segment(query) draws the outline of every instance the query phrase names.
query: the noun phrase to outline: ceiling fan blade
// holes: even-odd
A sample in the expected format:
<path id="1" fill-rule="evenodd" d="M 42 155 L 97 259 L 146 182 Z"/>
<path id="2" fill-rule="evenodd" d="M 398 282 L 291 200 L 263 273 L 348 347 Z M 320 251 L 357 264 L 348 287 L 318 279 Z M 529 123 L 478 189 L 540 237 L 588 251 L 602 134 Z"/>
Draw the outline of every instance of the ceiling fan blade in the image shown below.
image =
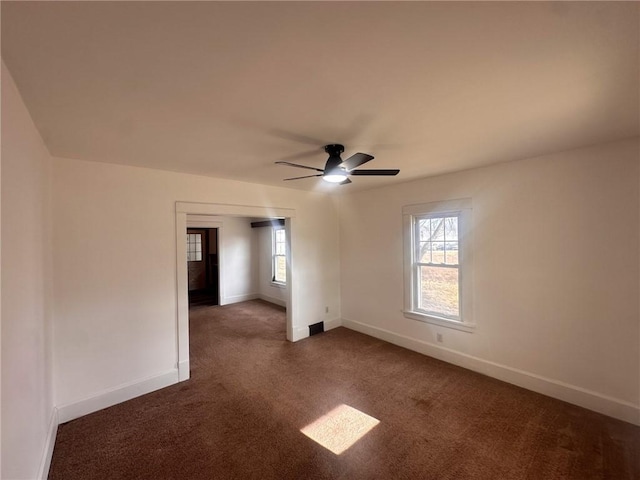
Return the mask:
<path id="1" fill-rule="evenodd" d="M 285 181 L 302 179 L 315 177 L 319 177 L 323 176 L 320 174 L 316 174 L 318 175 L 313 175 L 297 177 L 282 179 Z"/>
<path id="2" fill-rule="evenodd" d="M 356 153 L 342 162 L 341 167 L 345 168 L 348 172 L 359 166 L 373 159 L 374 157 L 370 155 L 362 153 Z"/>
<path id="3" fill-rule="evenodd" d="M 344 185 L 352 183 L 352 181 L 348 178 L 338 184 L 340 185 Z"/>
<path id="4" fill-rule="evenodd" d="M 400 170 L 398 169 L 369 169 L 367 170 L 356 170 L 349 172 L 350 175 L 363 176 L 393 176 L 398 174 Z"/>
<path id="5" fill-rule="evenodd" d="M 301 165 L 285 161 L 278 161 L 274 163 L 280 165 L 287 165 L 295 167 L 308 169 L 313 170 L 324 173 L 324 170 L 313 167 L 305 166 L 306 165 Z"/>

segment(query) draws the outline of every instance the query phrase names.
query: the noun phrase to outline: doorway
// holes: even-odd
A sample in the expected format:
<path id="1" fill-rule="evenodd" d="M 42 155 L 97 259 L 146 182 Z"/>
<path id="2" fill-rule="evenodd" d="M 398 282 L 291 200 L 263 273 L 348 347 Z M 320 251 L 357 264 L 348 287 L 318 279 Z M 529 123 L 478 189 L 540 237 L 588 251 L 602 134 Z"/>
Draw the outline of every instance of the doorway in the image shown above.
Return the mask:
<path id="1" fill-rule="evenodd" d="M 308 326 L 294 327 L 299 314 L 296 298 L 295 270 L 293 258 L 296 211 L 292 209 L 273 207 L 185 202 L 177 201 L 175 207 L 176 258 L 177 322 L 177 348 L 176 352 L 179 381 L 189 380 L 189 311 L 188 288 L 188 266 L 185 260 L 187 256 L 187 244 L 185 240 L 188 222 L 190 228 L 218 228 L 218 240 L 220 244 L 225 245 L 225 233 L 220 217 L 229 216 L 255 218 L 285 218 L 285 229 L 288 240 L 286 276 L 287 280 L 286 297 L 286 338 L 290 341 L 296 341 L 308 336 Z M 218 256 L 219 274 L 224 279 L 225 272 L 224 257 Z M 219 295 L 224 298 L 225 294 L 225 281 L 219 281 Z"/>
<path id="2" fill-rule="evenodd" d="M 219 305 L 220 301 L 219 281 L 218 242 L 218 228 L 188 228 L 187 234 L 188 291 L 189 306 L 204 305 Z"/>

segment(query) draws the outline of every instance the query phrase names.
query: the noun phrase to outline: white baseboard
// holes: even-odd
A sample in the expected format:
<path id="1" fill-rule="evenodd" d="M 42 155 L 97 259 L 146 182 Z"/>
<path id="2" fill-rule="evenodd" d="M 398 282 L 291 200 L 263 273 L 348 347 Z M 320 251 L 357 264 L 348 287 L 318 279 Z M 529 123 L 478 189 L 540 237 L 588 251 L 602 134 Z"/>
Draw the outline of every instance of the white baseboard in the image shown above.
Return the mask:
<path id="1" fill-rule="evenodd" d="M 179 382 L 179 370 L 175 369 L 161 374 L 136 381 L 121 385 L 112 389 L 106 390 L 88 398 L 79 401 L 58 406 L 58 417 L 59 423 L 64 423 L 88 414 L 154 391 Z"/>
<path id="2" fill-rule="evenodd" d="M 58 424 L 58 412 L 57 408 L 53 407 L 49 424 L 43 452 L 37 478 L 41 480 L 46 480 L 48 476 L 50 467 L 57 434 Z"/>
<path id="3" fill-rule="evenodd" d="M 375 337 L 388 342 L 473 371 L 561 400 L 622 420 L 640 426 L 640 406 L 573 385 L 479 358 L 424 341 L 402 335 L 383 329 L 352 320 L 342 319 L 342 326 Z"/>
<path id="4" fill-rule="evenodd" d="M 309 337 L 309 325 L 297 328 L 294 328 L 293 333 L 293 342 Z M 339 319 L 324 320 L 324 330 L 326 331 L 343 325 L 342 319 L 338 318 Z"/>
<path id="5" fill-rule="evenodd" d="M 341 317 L 336 319 L 326 320 L 324 322 L 325 331 L 333 329 L 342 326 L 342 321 Z"/>
<path id="6" fill-rule="evenodd" d="M 179 382 L 184 381 L 189 379 L 190 377 L 190 363 L 189 359 L 184 361 L 178 363 L 178 372 Z"/>
<path id="7" fill-rule="evenodd" d="M 308 326 L 303 326 L 305 327 L 297 327 L 293 329 L 293 336 L 292 341 L 295 342 L 303 339 L 309 337 L 309 330 Z"/>
<path id="8" fill-rule="evenodd" d="M 258 294 L 252 293 L 254 294 L 247 294 L 231 296 L 226 296 L 221 298 L 220 306 L 243 302 L 245 301 L 257 299 L 259 297 Z"/>
<path id="9" fill-rule="evenodd" d="M 270 303 L 284 307 L 286 307 L 286 301 L 267 295 L 261 293 L 256 296 L 260 299 Z"/>

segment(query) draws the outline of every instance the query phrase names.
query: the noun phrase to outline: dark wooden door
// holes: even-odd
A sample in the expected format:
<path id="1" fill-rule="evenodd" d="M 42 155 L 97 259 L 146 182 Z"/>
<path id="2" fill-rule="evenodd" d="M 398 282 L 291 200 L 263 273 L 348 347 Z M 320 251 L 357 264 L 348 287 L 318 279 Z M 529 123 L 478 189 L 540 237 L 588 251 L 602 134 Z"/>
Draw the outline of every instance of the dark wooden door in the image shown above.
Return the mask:
<path id="1" fill-rule="evenodd" d="M 207 289 L 208 283 L 207 275 L 208 251 L 208 231 L 205 229 L 187 229 L 187 250 L 188 272 L 188 279 L 189 291 L 203 290 Z"/>

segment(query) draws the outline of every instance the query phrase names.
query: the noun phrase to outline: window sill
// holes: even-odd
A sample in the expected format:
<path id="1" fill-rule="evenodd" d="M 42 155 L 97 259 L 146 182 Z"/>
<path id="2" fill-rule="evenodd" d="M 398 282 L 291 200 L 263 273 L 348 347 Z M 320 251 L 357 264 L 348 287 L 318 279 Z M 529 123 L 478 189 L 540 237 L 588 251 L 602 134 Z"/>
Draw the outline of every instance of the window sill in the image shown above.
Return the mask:
<path id="1" fill-rule="evenodd" d="M 417 312 L 404 310 L 403 313 L 406 318 L 408 318 L 436 325 L 471 333 L 475 330 L 475 324 L 462 322 Z"/>
<path id="2" fill-rule="evenodd" d="M 271 281 L 271 286 L 282 289 L 286 288 L 286 283 L 277 282 L 273 281 Z"/>

